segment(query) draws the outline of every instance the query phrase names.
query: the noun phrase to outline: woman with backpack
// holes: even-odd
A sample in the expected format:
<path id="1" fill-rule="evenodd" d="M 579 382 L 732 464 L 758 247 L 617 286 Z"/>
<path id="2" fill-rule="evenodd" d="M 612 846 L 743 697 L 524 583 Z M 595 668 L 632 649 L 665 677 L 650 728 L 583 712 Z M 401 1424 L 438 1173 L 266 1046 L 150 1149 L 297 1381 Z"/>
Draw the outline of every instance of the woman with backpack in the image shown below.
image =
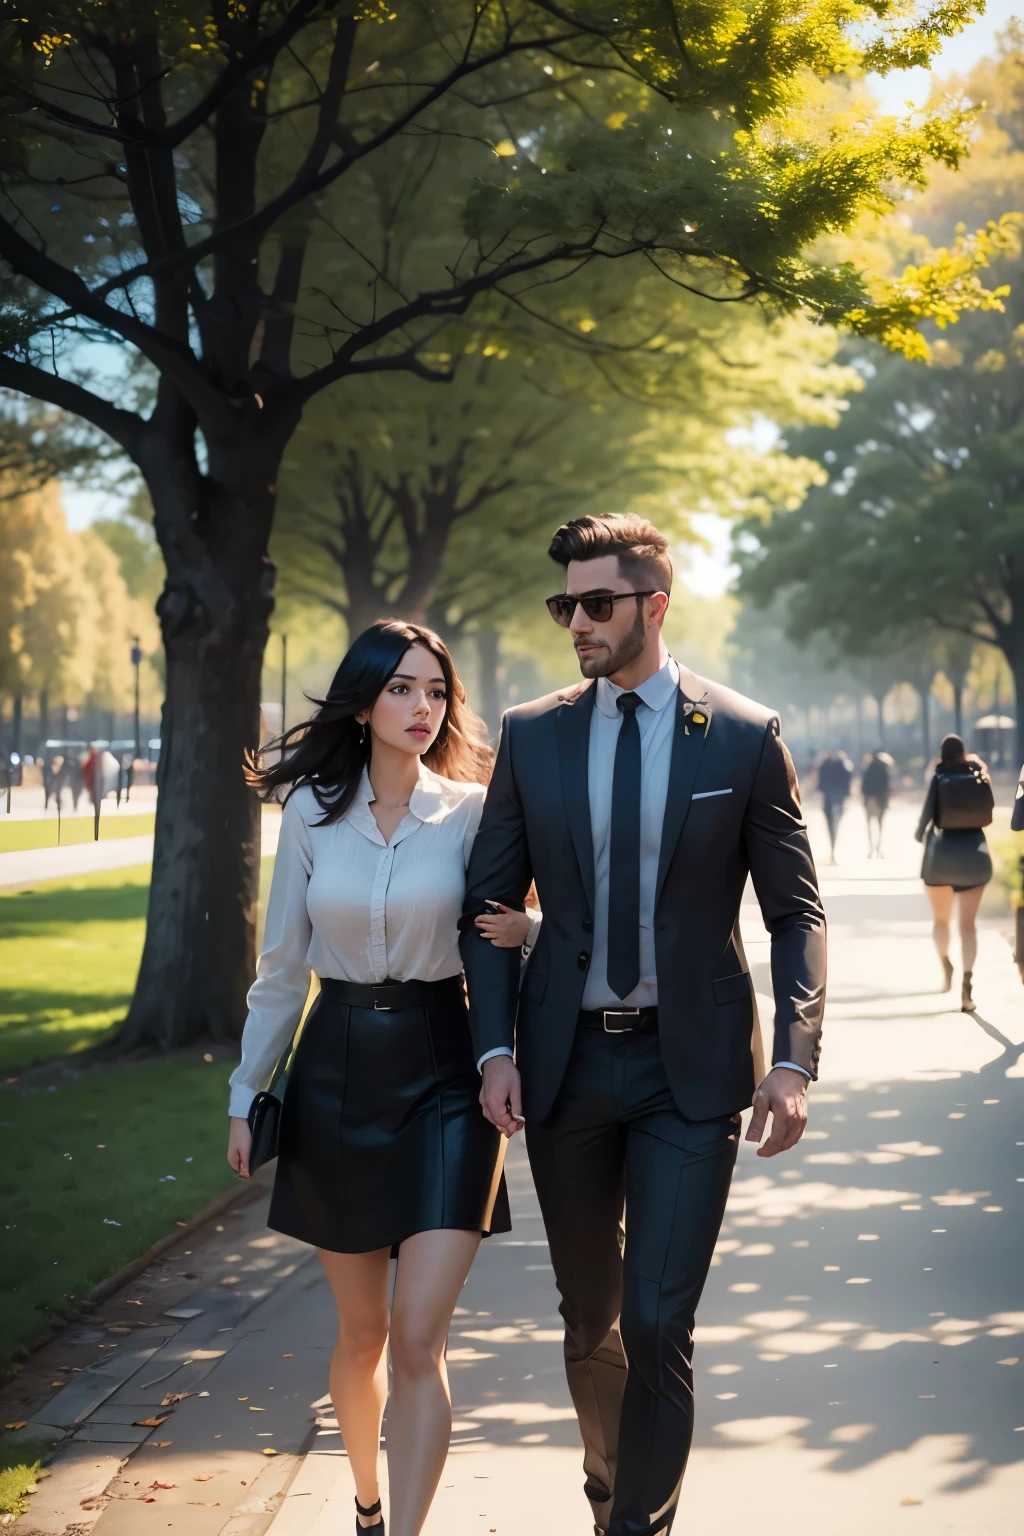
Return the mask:
<path id="1" fill-rule="evenodd" d="M 958 901 L 963 968 L 961 1010 L 973 1013 L 972 978 L 977 949 L 976 919 L 984 889 L 992 876 L 992 865 L 983 828 L 991 823 L 994 800 L 987 767 L 976 755 L 968 753 L 960 736 L 951 733 L 943 739 L 916 833 L 916 840 L 925 842 L 922 876 L 933 910 L 933 937 L 944 973 L 944 991 L 951 989 L 954 969 L 949 957 L 950 923 L 955 897 Z"/>

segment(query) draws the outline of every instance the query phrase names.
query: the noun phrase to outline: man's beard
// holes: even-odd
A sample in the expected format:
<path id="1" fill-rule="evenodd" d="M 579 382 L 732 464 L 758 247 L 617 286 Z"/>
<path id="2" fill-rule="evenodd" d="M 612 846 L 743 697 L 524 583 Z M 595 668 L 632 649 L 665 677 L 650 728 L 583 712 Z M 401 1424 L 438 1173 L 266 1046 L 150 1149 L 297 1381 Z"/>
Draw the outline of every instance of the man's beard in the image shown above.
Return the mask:
<path id="1" fill-rule="evenodd" d="M 602 648 L 597 655 L 585 658 L 578 657 L 581 673 L 586 679 L 612 675 L 633 661 L 643 650 L 646 638 L 645 623 L 642 605 L 638 603 L 634 625 L 615 650 Z"/>

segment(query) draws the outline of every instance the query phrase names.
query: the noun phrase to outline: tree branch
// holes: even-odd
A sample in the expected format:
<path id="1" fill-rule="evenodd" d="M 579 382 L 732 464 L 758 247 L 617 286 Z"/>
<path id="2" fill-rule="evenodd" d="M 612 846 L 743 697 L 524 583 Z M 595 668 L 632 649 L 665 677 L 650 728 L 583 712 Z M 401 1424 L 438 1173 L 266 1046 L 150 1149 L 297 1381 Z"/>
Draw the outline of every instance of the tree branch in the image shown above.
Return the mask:
<path id="1" fill-rule="evenodd" d="M 8 388 L 28 397 L 44 400 L 71 414 L 86 420 L 113 439 L 136 461 L 147 429 L 145 421 L 134 413 L 119 408 L 76 383 L 47 372 L 33 364 L 0 354 L 0 388 Z"/>
<path id="2" fill-rule="evenodd" d="M 430 106 L 443 99 L 457 81 L 471 76 L 495 63 L 547 44 L 532 40 L 507 45 L 472 62 L 465 59 L 382 129 L 361 144 L 349 143 L 341 158 L 315 175 L 297 175 L 288 187 L 254 213 L 232 225 L 226 225 L 181 253 L 153 262 L 142 263 L 111 279 L 96 291 L 102 296 L 133 283 L 139 278 L 174 270 L 183 264 L 194 266 L 219 250 L 230 240 L 246 240 L 261 236 L 298 203 L 326 189 L 354 166 L 401 134 Z"/>

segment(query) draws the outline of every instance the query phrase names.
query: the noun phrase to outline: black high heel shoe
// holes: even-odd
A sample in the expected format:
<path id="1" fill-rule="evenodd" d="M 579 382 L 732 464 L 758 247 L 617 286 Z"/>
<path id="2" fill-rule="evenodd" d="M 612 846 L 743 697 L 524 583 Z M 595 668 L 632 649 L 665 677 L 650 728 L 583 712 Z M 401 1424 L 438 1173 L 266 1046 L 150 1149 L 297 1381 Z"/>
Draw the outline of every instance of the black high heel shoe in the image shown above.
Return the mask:
<path id="1" fill-rule="evenodd" d="M 363 1507 L 356 1497 L 355 1504 L 357 1513 L 356 1528 L 357 1536 L 364 1536 L 364 1533 L 373 1532 L 375 1536 L 386 1536 L 385 1525 L 380 1497 L 371 1507 Z M 361 1525 L 358 1517 L 360 1516 L 366 1519 L 374 1515 L 379 1515 L 380 1519 L 370 1526 Z"/>

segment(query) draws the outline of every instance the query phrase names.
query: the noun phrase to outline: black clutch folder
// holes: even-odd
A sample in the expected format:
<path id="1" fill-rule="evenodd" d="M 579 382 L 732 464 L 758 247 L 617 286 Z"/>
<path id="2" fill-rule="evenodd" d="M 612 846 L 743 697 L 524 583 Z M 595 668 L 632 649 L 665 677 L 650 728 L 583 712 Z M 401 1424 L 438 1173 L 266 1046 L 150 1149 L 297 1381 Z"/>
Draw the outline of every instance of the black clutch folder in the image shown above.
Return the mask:
<path id="1" fill-rule="evenodd" d="M 284 1095 L 287 1084 L 287 1066 L 293 1049 L 290 1045 L 285 1054 L 277 1064 L 267 1089 L 256 1094 L 247 1117 L 251 1135 L 249 1162 L 250 1176 L 260 1167 L 278 1155 L 281 1120 Z"/>

